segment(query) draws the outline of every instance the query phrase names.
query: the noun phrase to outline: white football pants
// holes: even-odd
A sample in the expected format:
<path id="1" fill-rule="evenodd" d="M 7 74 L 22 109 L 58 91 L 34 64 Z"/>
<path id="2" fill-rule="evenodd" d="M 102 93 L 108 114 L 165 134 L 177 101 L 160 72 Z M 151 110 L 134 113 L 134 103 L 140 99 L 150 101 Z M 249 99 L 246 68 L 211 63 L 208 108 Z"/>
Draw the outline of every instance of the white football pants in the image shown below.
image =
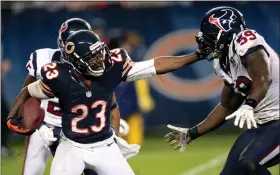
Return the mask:
<path id="1" fill-rule="evenodd" d="M 26 145 L 26 149 L 23 171 L 23 175 L 43 175 L 47 161 L 51 153 L 47 147 L 45 145 L 44 141 L 37 131 L 36 130 L 29 138 L 29 142 L 28 139 Z"/>
<path id="2" fill-rule="evenodd" d="M 72 141 L 68 139 L 64 136 L 62 136 L 61 141 L 57 149 L 51 168 L 51 175 L 82 175 L 84 168 L 90 169 L 94 169 L 98 175 L 134 175 L 134 173 L 129 165 L 121 153 L 117 145 L 114 141 L 112 137 L 104 141 L 99 142 L 91 144 L 82 144 Z"/>

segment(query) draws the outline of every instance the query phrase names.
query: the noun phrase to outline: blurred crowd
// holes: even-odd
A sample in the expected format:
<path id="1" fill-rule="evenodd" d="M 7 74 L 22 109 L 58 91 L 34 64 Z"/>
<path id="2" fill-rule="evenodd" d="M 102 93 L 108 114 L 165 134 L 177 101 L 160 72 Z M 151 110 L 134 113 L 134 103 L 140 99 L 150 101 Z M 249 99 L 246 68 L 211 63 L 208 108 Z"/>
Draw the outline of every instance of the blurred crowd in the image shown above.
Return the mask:
<path id="1" fill-rule="evenodd" d="M 1 89 L 1 156 L 11 156 L 11 153 L 8 146 L 9 131 L 6 125 L 6 117 L 8 116 L 9 110 L 7 102 L 5 96 L 3 92 L 3 89 Z M 1 84 L 4 84 L 5 82 L 5 75 L 11 68 L 11 64 L 9 60 L 7 59 L 3 59 L 1 65 L 2 65 L 1 70 Z M 3 88 L 3 87 L 4 86 L 0 87 Z"/>
<path id="2" fill-rule="evenodd" d="M 154 2 L 148 1 L 81 1 L 68 1 L 55 1 L 57 2 L 51 1 L 16 1 L 18 2 L 12 1 L 4 1 L 6 2 L 1 2 L 2 8 L 8 9 L 12 9 L 16 12 L 22 11 L 23 10 L 27 8 L 45 8 L 51 11 L 62 9 L 64 8 L 70 10 L 75 10 L 96 9 L 102 9 L 110 7 L 131 8 L 152 7 L 160 7 L 172 5 L 188 6 L 192 4 L 194 2 L 190 1 L 161 1 L 163 2 L 155 1 Z"/>

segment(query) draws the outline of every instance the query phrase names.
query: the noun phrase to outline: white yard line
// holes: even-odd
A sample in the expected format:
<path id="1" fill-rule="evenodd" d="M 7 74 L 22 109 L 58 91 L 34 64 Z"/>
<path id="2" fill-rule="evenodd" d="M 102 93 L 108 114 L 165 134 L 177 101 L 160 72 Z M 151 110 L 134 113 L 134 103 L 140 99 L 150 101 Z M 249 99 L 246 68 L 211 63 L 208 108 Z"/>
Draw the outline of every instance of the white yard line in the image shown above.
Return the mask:
<path id="1" fill-rule="evenodd" d="M 181 175 L 197 175 L 202 172 L 203 172 L 211 168 L 215 167 L 219 165 L 223 162 L 224 162 L 225 159 L 227 155 L 227 153 L 226 153 L 219 155 L 211 159 L 207 162 L 199 165 L 182 173 Z"/>

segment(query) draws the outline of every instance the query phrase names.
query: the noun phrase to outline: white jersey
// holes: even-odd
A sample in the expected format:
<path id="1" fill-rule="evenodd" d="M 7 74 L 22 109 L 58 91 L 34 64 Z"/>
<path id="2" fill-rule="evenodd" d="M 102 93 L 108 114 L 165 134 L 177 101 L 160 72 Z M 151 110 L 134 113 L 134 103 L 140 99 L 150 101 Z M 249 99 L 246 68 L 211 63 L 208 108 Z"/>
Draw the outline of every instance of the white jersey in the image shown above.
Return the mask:
<path id="1" fill-rule="evenodd" d="M 267 54 L 269 59 L 268 62 L 269 62 L 272 79 L 272 82 L 265 97 L 257 106 L 254 110 L 254 116 L 258 124 L 266 123 L 270 121 L 279 119 L 279 57 L 275 51 L 267 44 L 263 37 L 259 35 L 256 31 L 252 30 L 245 30 L 240 32 L 230 44 L 229 48 L 228 57 L 224 59 L 215 59 L 213 64 L 216 74 L 225 81 L 230 84 L 231 84 L 235 92 L 245 96 L 249 95 L 249 92 L 252 80 L 248 73 L 247 69 L 241 64 L 241 59 L 248 54 L 259 47 L 263 48 Z"/>
<path id="2" fill-rule="evenodd" d="M 59 49 L 53 49 L 45 48 L 43 49 L 39 49 L 34 52 L 30 55 L 30 58 L 26 66 L 26 68 L 29 73 L 29 75 L 37 79 L 40 79 L 41 75 L 41 67 L 48 63 L 52 62 L 53 61 L 58 61 L 60 57 L 61 53 Z M 57 98 L 51 98 L 53 99 L 41 100 L 41 107 L 44 109 L 45 113 L 44 121 L 49 124 L 61 127 L 61 121 L 62 113 L 59 107 L 58 100 Z"/>

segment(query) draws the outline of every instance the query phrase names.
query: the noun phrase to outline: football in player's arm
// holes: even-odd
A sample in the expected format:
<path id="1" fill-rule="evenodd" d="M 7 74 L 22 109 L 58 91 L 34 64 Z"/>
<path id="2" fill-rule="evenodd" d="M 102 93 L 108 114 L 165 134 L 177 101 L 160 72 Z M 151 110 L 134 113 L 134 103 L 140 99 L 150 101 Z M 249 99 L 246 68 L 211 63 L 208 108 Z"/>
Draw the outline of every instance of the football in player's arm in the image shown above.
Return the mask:
<path id="1" fill-rule="evenodd" d="M 206 48 L 203 50 L 199 47 L 200 50 L 198 50 L 194 53 L 186 55 L 180 56 L 163 56 L 152 59 L 146 61 L 138 62 L 133 63 L 131 67 L 127 73 L 127 77 L 126 77 L 125 81 L 133 81 L 141 79 L 150 77 L 157 74 L 164 74 L 181 68 L 185 66 L 193 63 L 202 59 L 209 54 Z M 17 115 L 19 108 L 26 100 L 32 96 L 41 99 L 47 99 L 53 97 L 54 94 L 52 92 L 46 93 L 46 91 L 43 92 L 42 88 L 40 86 L 42 79 L 35 82 L 22 89 L 18 96 L 16 98 L 12 106 L 11 110 L 7 119 L 7 124 L 10 130 L 18 133 L 25 134 L 30 134 L 30 131 L 24 129 L 19 127 L 18 124 L 19 120 Z"/>
<path id="2" fill-rule="evenodd" d="M 240 43 L 237 43 L 237 53 L 240 57 L 241 61 L 243 65 L 247 70 L 249 74 L 252 79 L 252 83 L 249 94 L 247 98 L 235 92 L 231 86 L 231 85 L 224 81 L 224 85 L 221 96 L 221 101 L 208 116 L 206 119 L 197 125 L 191 128 L 182 128 L 170 125 L 167 126 L 173 130 L 165 136 L 166 140 L 171 145 L 175 145 L 174 149 L 180 149 L 182 152 L 190 142 L 195 139 L 219 127 L 227 120 L 235 117 L 235 125 L 243 128 L 245 121 L 249 130 L 253 124 L 256 129 L 257 125 L 254 118 L 254 114 L 253 110 L 264 98 L 268 90 L 271 83 L 270 62 L 268 55 L 264 47 L 259 45 L 255 46 L 250 44 L 244 47 L 240 47 Z M 244 32 L 240 32 L 239 36 L 245 33 Z M 244 100 L 245 100 L 245 104 L 241 105 Z"/>
<path id="3" fill-rule="evenodd" d="M 117 135 L 119 135 L 120 122 L 121 116 L 120 118 L 120 113 L 119 108 L 116 101 L 115 93 L 113 93 L 112 103 L 111 108 L 111 113 L 112 127 L 114 128 L 116 136 Z M 24 88 L 28 86 L 30 84 L 36 81 L 36 79 L 30 75 L 29 74 L 26 78 L 25 83 L 24 81 L 24 86 L 23 86 Z"/>

